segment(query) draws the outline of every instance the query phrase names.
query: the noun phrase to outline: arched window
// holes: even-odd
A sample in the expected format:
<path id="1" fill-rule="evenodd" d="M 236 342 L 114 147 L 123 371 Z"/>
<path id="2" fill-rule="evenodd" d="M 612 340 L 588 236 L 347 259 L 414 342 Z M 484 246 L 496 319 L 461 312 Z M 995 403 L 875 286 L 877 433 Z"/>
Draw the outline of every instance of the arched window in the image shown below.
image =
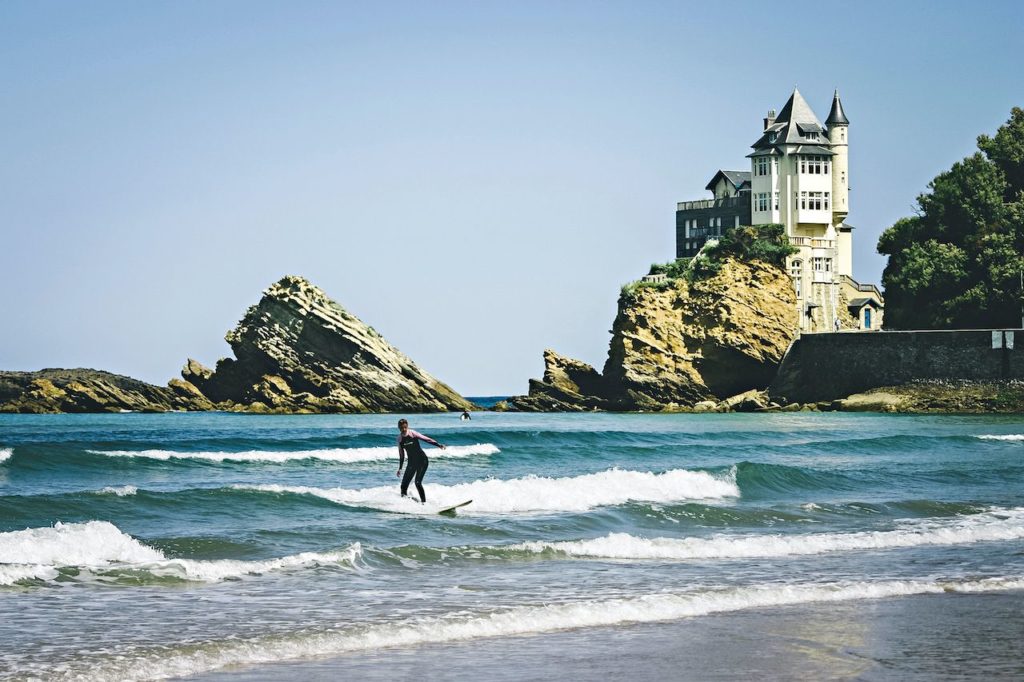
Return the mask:
<path id="1" fill-rule="evenodd" d="M 796 293 L 798 299 L 801 295 L 802 287 L 802 261 L 798 259 L 792 261 L 790 267 L 790 273 L 793 279 Z"/>

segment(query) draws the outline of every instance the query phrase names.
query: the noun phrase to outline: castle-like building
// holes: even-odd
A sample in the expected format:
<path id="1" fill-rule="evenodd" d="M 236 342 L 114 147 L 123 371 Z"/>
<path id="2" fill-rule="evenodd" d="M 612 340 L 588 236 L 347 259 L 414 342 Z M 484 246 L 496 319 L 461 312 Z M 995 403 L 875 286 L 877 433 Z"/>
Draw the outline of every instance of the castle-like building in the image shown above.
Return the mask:
<path id="1" fill-rule="evenodd" d="M 837 91 L 828 116 L 823 126 L 797 89 L 777 114 L 772 109 L 764 120 L 762 134 L 752 146 L 750 171 L 718 171 L 707 185 L 714 199 L 680 202 L 676 211 L 677 259 L 696 256 L 705 243 L 740 225 L 784 224 L 790 243 L 799 250 L 786 261 L 797 294 L 801 331 L 827 331 L 880 328 L 884 302 L 877 286 L 860 284 L 852 278 L 852 227 L 845 222 L 849 209 L 849 123 Z"/>

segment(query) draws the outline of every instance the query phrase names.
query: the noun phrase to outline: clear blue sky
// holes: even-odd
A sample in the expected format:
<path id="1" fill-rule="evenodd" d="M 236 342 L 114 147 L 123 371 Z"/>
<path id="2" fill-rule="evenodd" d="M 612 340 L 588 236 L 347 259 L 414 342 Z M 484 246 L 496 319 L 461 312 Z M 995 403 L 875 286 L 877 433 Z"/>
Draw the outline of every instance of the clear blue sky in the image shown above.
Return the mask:
<path id="1" fill-rule="evenodd" d="M 811 3 L 585 2 L 348 3 L 338 2 L 6 2 L 0 3 L 0 246 L 3 256 L 0 338 L 0 369 L 91 366 L 163 384 L 191 357 L 210 365 L 231 352 L 222 338 L 268 285 L 288 273 L 307 277 L 433 374 L 466 395 L 524 393 L 528 378 L 541 376 L 546 346 L 602 367 L 620 285 L 674 256 L 674 203 L 707 196 L 703 186 L 717 169 L 748 169 L 747 154 L 768 108 L 780 109 L 796 84 L 822 120 L 838 87 L 850 121 L 854 276 L 877 283 L 885 261 L 874 250 L 881 231 L 906 214 L 932 177 L 974 150 L 976 135 L 993 132 L 1024 99 L 1021 51 L 1024 2 L 901 2 Z"/>

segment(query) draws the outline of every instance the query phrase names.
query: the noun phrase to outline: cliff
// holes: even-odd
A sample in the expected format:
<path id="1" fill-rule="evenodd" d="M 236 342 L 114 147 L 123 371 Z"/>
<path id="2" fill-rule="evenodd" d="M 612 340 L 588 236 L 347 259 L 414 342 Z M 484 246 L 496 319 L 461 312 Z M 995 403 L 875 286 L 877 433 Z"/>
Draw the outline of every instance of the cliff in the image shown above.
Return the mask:
<path id="1" fill-rule="evenodd" d="M 331 299 L 324 292 L 301 277 L 287 276 L 267 289 L 259 303 L 249 309 L 236 328 L 225 336 L 236 357 L 219 360 L 214 371 L 189 358 L 181 375 L 205 397 L 223 407 L 253 411 L 296 412 L 432 412 L 467 409 L 473 406 L 448 386 L 428 374 L 369 327 Z"/>
<path id="2" fill-rule="evenodd" d="M 189 385 L 179 380 L 172 380 L 167 387 L 156 386 L 125 376 L 89 369 L 47 369 L 35 372 L 0 372 L 0 412 L 45 413 L 119 412 L 123 411 L 160 412 L 175 410 L 204 410 L 213 408 L 210 402 Z"/>
<path id="3" fill-rule="evenodd" d="M 714 276 L 691 283 L 681 278 L 661 284 L 627 286 L 620 297 L 607 360 L 601 374 L 584 364 L 545 350 L 546 371 L 543 381 L 531 380 L 529 395 L 510 399 L 508 408 L 524 410 L 572 409 L 655 410 L 692 407 L 698 403 L 721 400 L 754 389 L 764 389 L 770 382 L 798 328 L 795 294 L 790 280 L 782 269 L 756 261 L 744 262 L 729 258 Z"/>

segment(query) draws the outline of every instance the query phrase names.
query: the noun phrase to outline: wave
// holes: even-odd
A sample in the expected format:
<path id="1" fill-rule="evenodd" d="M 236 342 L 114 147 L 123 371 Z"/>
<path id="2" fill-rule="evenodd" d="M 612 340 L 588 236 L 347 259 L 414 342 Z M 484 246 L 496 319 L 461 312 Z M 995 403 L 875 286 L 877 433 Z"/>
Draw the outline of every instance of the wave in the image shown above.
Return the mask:
<path id="1" fill-rule="evenodd" d="M 773 493 L 790 493 L 811 490 L 838 490 L 843 491 L 855 489 L 859 482 L 844 474 L 793 466 L 744 461 L 732 466 L 731 472 L 741 490 L 746 494 Z"/>
<path id="2" fill-rule="evenodd" d="M 282 463 L 303 460 L 316 460 L 340 463 L 352 463 L 387 460 L 397 458 L 397 447 L 342 448 L 292 451 L 271 451 L 253 450 L 242 452 L 218 451 L 193 452 L 166 450 L 86 450 L 91 454 L 115 457 L 131 457 L 152 459 L 164 461 L 173 459 L 180 460 L 196 460 L 216 462 L 249 462 Z M 440 457 L 458 458 L 479 455 L 492 455 L 501 451 L 494 445 L 487 443 L 448 446 L 445 450 L 432 450 L 428 453 L 432 459 Z"/>
<path id="3" fill-rule="evenodd" d="M 572 601 L 561 603 L 517 606 L 493 611 L 413 618 L 390 623 L 357 624 L 339 629 L 183 644 L 176 650 L 163 648 L 129 652 L 114 660 L 86 660 L 81 671 L 67 669 L 40 671 L 48 679 L 162 679 L 191 676 L 234 666 L 258 665 L 345 654 L 351 652 L 547 633 L 575 629 L 671 621 L 756 608 L 763 609 L 813 603 L 830 603 L 950 593 L 978 593 L 1024 589 L 1024 577 L 1008 576 L 982 579 L 914 580 L 785 585 L 774 584 L 693 590 L 685 592 L 663 592 L 616 598 Z"/>
<path id="4" fill-rule="evenodd" d="M 554 478 L 534 476 L 508 480 L 489 479 L 454 485 L 426 484 L 427 497 L 432 506 L 425 509 L 415 500 L 397 497 L 395 485 L 362 489 L 324 488 L 270 484 L 251 486 L 240 485 L 235 488 L 268 492 L 314 495 L 348 506 L 369 508 L 398 513 L 427 513 L 468 500 L 473 500 L 464 513 L 556 512 L 586 511 L 597 507 L 618 505 L 630 502 L 671 502 L 739 497 L 740 491 L 730 477 L 717 477 L 706 472 L 679 470 L 656 473 L 611 469 L 606 471 L 574 477 Z"/>
<path id="5" fill-rule="evenodd" d="M 353 568 L 362 554 L 362 547 L 356 543 L 343 550 L 323 553 L 308 552 L 290 556 L 260 561 L 224 560 L 193 560 L 167 557 L 159 550 L 148 546 L 123 532 L 111 523 L 103 521 L 89 521 L 82 523 L 58 523 L 53 526 L 0 533 L 0 585 L 10 585 L 29 579 L 52 581 L 61 576 L 73 575 L 75 570 L 103 578 L 115 578 L 128 572 L 133 574 L 144 573 L 153 577 L 205 582 L 215 582 L 286 569 L 322 565 L 346 565 Z"/>
<path id="6" fill-rule="evenodd" d="M 112 494 L 120 497 L 133 496 L 138 493 L 138 489 L 136 486 L 128 485 L 122 486 L 107 486 L 94 494 Z"/>
<path id="7" fill-rule="evenodd" d="M 985 440 L 1008 441 L 1024 441 L 1024 434 L 1007 434 L 1003 435 L 981 435 L 977 436 L 978 439 Z"/>
<path id="8" fill-rule="evenodd" d="M 4 462 L 12 456 L 13 452 L 13 448 L 0 448 L 0 463 Z"/>
<path id="9" fill-rule="evenodd" d="M 925 546 L 970 544 L 980 542 L 1018 540 L 1024 538 L 1024 507 L 1007 510 L 995 510 L 965 519 L 935 521 L 909 520 L 902 522 L 899 528 L 889 531 L 779 535 L 718 536 L 710 538 L 642 538 L 623 533 L 613 533 L 597 539 L 555 542 L 529 542 L 507 546 L 507 550 L 540 553 L 552 552 L 574 557 L 638 560 L 675 560 L 785 557 L 843 551 L 876 550 Z"/>

